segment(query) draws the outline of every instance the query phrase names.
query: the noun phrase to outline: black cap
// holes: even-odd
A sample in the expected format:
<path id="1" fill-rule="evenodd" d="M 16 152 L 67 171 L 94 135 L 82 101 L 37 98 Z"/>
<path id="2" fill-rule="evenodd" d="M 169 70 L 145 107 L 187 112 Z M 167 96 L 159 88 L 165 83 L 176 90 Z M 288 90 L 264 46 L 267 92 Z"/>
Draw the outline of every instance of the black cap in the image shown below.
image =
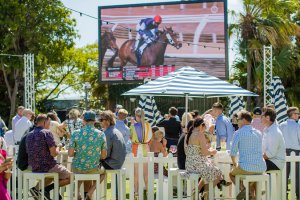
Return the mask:
<path id="1" fill-rule="evenodd" d="M 254 107 L 253 114 L 257 115 L 261 115 L 262 113 L 262 111 L 260 107 L 256 107 L 255 109 Z"/>

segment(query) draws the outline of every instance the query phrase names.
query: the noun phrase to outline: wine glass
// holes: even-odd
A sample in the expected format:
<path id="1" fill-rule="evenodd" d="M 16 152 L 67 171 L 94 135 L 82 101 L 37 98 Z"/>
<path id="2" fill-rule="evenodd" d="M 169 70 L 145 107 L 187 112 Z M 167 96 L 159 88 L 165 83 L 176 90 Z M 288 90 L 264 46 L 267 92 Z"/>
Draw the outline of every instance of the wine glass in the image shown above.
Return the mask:
<path id="1" fill-rule="evenodd" d="M 14 146 L 8 146 L 8 149 L 6 158 L 7 162 L 12 162 L 14 158 L 14 156 L 15 156 L 17 152 L 16 151 L 16 147 Z M 11 169 L 8 169 L 4 172 L 8 173 L 12 173 Z"/>
<path id="2" fill-rule="evenodd" d="M 12 162 L 13 161 L 13 157 L 7 156 L 5 160 L 6 160 L 5 163 L 8 162 Z M 5 173 L 12 173 L 11 169 L 9 167 L 6 171 L 5 169 Z"/>
<path id="3" fill-rule="evenodd" d="M 173 154 L 175 154 L 177 151 L 177 145 L 171 145 L 169 151 Z"/>

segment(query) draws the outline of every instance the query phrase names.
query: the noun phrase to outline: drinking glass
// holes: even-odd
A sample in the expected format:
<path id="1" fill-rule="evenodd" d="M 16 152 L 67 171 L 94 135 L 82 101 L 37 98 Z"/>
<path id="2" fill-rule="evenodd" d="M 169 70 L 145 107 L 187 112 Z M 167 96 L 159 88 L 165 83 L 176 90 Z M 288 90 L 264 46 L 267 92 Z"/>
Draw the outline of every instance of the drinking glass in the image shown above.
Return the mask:
<path id="1" fill-rule="evenodd" d="M 175 145 L 171 145 L 169 151 L 173 154 L 175 154 L 177 151 L 177 146 Z"/>

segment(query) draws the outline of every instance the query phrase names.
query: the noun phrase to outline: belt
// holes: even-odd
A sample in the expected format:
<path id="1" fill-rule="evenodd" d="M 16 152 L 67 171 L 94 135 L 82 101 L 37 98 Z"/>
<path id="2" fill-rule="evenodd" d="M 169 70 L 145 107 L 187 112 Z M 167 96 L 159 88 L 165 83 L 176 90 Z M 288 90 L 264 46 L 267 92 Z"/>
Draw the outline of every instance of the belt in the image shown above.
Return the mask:
<path id="1" fill-rule="evenodd" d="M 132 143 L 137 145 L 142 144 L 149 144 L 147 143 Z"/>

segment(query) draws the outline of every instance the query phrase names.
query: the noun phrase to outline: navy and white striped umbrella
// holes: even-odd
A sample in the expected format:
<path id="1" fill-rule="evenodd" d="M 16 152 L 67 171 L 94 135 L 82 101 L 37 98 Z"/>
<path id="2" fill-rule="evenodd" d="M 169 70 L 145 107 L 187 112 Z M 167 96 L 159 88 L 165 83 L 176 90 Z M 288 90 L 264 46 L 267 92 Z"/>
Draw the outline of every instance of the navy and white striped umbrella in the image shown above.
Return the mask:
<path id="1" fill-rule="evenodd" d="M 151 126 L 155 126 L 158 122 L 160 117 L 159 110 L 158 112 L 157 106 L 155 102 L 155 100 L 153 96 L 147 96 L 142 95 L 140 98 L 138 106 L 139 107 L 143 109 L 145 114 L 145 119 L 149 122 Z"/>
<path id="2" fill-rule="evenodd" d="M 233 115 L 239 111 L 244 109 L 245 105 L 245 103 L 243 99 L 243 97 L 239 96 L 232 96 L 234 97 L 230 97 L 231 102 L 230 104 L 230 108 L 229 115 L 232 120 Z M 234 80 L 233 83 L 235 85 L 239 87 L 240 87 L 240 84 L 238 80 Z"/>
<path id="3" fill-rule="evenodd" d="M 274 104 L 277 115 L 277 119 L 278 123 L 280 123 L 286 120 L 287 120 L 287 110 L 288 108 L 287 103 L 284 92 L 284 88 L 280 79 L 278 76 L 276 76 L 272 78 L 272 79 L 270 91 L 272 95 L 272 103 Z"/>
<path id="4" fill-rule="evenodd" d="M 239 96 L 258 96 L 254 93 L 249 91 L 207 74 L 202 71 L 197 70 L 191 67 L 183 67 L 165 76 L 157 78 L 157 79 L 137 87 L 126 92 L 121 95 L 138 95 L 161 96 L 185 97 L 185 111 L 188 112 L 188 97 L 198 97 L 207 98 L 216 97 Z"/>
<path id="5" fill-rule="evenodd" d="M 139 86 L 124 93 L 121 95 L 139 95 L 160 96 L 195 97 L 204 97 L 202 98 L 233 96 L 258 96 L 254 93 L 229 83 L 213 76 L 211 76 L 202 71 L 197 70 L 191 67 L 183 67 L 165 76 L 157 78 L 157 79 L 147 83 Z"/>

